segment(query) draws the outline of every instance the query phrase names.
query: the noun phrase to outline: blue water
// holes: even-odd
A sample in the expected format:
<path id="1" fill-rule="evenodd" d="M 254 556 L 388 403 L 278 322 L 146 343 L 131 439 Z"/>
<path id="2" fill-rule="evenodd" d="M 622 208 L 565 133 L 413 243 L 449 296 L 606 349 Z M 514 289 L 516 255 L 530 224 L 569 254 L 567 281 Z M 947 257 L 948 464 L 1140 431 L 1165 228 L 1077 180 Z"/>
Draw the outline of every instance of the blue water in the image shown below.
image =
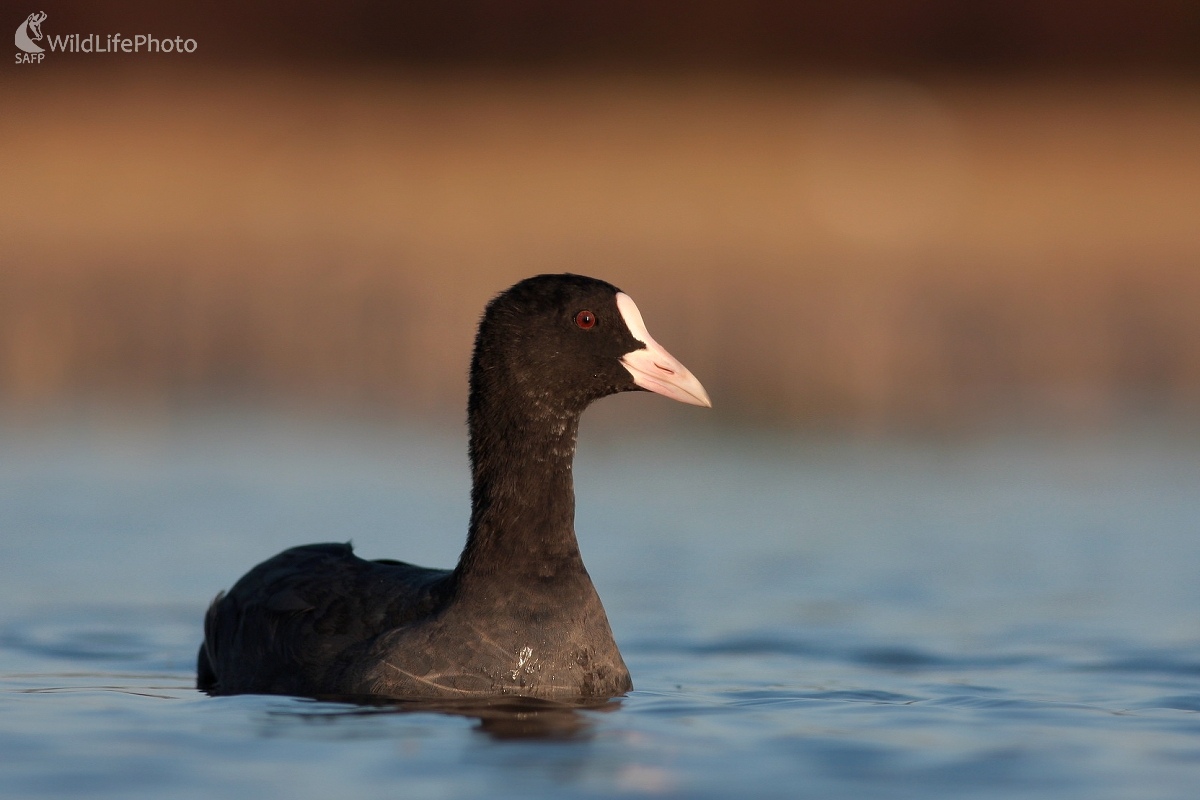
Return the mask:
<path id="1" fill-rule="evenodd" d="M 688 431 L 687 422 L 626 437 L 585 424 L 576 473 L 580 543 L 636 683 L 633 694 L 599 711 L 493 709 L 482 718 L 414 709 L 366 708 L 279 697 L 206 698 L 190 687 L 206 602 L 254 563 L 293 543 L 353 539 L 360 553 L 449 567 L 461 546 L 467 516 L 465 442 L 459 430 L 279 419 L 249 414 L 172 421 L 0 426 L 0 798 L 561 797 L 617 796 L 881 798 L 1000 797 L 1191 798 L 1200 785 L 1200 439 L 1141 432 L 1084 438 L 1020 435 L 935 443 Z"/>

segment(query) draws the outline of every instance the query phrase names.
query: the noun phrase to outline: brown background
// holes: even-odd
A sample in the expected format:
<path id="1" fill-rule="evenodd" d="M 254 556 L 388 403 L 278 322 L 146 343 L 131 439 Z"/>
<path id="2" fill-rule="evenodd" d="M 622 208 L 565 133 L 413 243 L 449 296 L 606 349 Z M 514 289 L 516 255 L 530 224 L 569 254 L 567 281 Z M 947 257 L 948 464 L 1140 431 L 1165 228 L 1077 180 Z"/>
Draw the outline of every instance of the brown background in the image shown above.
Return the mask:
<path id="1" fill-rule="evenodd" d="M 0 389 L 4 407 L 22 412 L 95 403 L 166 409 L 216 400 L 459 415 L 473 321 L 489 295 L 529 273 L 572 270 L 610 279 L 637 298 L 653 333 L 701 376 L 717 404 L 716 418 L 798 426 L 938 429 L 1024 418 L 1093 426 L 1149 412 L 1193 417 L 1200 400 L 1200 9 L 1193 3 L 404 3 L 358 3 L 330 12 L 316 2 L 167 8 L 148 3 L 45 3 L 44 33 L 184 35 L 201 43 L 195 56 L 49 53 L 41 66 L 5 66 L 0 88 Z"/>

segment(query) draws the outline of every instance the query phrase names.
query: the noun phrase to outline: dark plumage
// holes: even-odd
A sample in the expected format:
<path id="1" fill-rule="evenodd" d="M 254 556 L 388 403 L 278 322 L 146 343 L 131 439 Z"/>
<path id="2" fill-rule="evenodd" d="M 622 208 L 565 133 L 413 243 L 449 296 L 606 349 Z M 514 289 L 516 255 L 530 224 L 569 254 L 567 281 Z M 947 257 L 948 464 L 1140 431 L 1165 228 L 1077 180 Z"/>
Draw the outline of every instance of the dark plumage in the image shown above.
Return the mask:
<path id="1" fill-rule="evenodd" d="M 617 392 L 644 389 L 697 405 L 710 405 L 701 384 L 648 335 L 633 301 L 606 282 L 575 275 L 543 275 L 520 282 L 489 303 L 480 322 L 471 365 L 468 411 L 473 488 L 469 534 L 458 565 L 452 572 L 392 561 L 367 561 L 354 556 L 348 544 L 321 544 L 292 548 L 253 568 L 227 593 L 219 594 L 207 613 L 198 663 L 198 687 L 213 694 L 268 693 L 314 696 L 375 696 L 393 698 L 479 698 L 509 695 L 559 700 L 610 698 L 632 689 L 629 673 L 614 641 L 604 609 L 583 564 L 575 537 L 572 467 L 579 416 L 592 401 Z"/>

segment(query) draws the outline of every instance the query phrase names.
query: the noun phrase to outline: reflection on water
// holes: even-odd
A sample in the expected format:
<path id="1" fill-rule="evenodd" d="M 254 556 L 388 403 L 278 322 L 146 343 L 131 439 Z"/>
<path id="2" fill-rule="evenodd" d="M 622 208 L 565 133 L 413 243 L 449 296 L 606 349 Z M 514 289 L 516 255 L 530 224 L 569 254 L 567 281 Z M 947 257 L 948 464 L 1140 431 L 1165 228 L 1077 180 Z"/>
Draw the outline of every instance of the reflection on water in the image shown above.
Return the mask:
<path id="1" fill-rule="evenodd" d="M 445 714 L 479 721 L 478 729 L 499 740 L 514 739 L 536 739 L 547 740 L 574 739 L 588 736 L 593 731 L 588 716 L 582 712 L 610 712 L 620 708 L 621 700 L 573 705 L 528 698 L 507 698 L 491 701 L 463 701 L 459 702 L 433 701 L 390 702 L 374 698 L 343 698 L 319 703 L 311 707 L 299 706 L 273 712 L 274 718 L 284 724 L 291 724 L 296 721 L 326 725 L 343 717 L 360 717 L 378 714 Z"/>
<path id="2" fill-rule="evenodd" d="M 278 697 L 208 698 L 192 688 L 201 617 L 207 601 L 259 559 L 293 543 L 353 538 L 361 554 L 449 566 L 461 548 L 468 480 L 458 434 L 303 426 L 243 418 L 198 422 L 164 433 L 0 433 L 0 525 L 4 525 L 0 583 L 0 796 L 228 797 L 562 796 L 636 795 L 810 797 L 1187 797 L 1200 779 L 1200 510 L 1200 445 L 1151 435 L 1056 443 L 1032 438 L 948 445 L 655 437 L 634 441 L 585 432 L 577 472 L 580 543 L 638 687 L 629 697 L 593 709 L 510 702 L 482 705 L 359 704 Z"/>

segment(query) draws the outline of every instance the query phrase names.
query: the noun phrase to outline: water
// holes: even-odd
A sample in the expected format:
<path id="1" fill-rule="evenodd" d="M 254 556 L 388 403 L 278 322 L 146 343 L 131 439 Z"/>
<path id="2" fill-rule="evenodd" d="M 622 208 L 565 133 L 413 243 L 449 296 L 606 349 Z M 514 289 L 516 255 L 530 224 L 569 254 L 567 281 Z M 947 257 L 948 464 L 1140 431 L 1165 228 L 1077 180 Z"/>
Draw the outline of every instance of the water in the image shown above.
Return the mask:
<path id="1" fill-rule="evenodd" d="M 465 445 L 460 433 L 278 420 L 245 414 L 169 425 L 0 429 L 0 797 L 592 797 L 611 796 L 883 798 L 992 797 L 1181 798 L 1194 796 L 1200 773 L 1200 441 L 1140 433 L 1076 441 L 1016 436 L 963 443 L 857 442 L 689 433 L 687 427 L 625 439 L 585 426 L 577 472 L 580 543 L 638 688 L 628 697 L 597 711 L 494 709 L 483 715 L 350 706 L 279 697 L 205 698 L 190 687 L 206 602 L 255 562 L 293 543 L 353 538 L 360 553 L 448 567 L 457 555 L 467 519 Z"/>

